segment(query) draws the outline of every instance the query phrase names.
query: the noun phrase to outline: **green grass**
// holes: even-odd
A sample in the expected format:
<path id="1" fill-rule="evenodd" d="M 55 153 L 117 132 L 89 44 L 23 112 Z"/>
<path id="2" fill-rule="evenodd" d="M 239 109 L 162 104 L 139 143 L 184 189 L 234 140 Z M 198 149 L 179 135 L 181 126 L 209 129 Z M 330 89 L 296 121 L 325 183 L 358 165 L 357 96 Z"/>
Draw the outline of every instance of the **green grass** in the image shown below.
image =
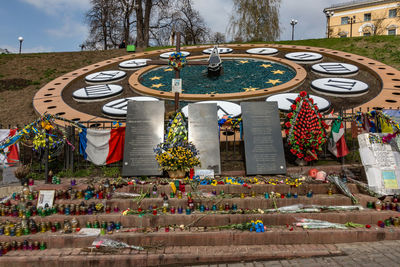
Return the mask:
<path id="1" fill-rule="evenodd" d="M 321 39 L 312 39 L 288 41 L 268 42 L 274 44 L 298 45 L 301 46 L 309 46 L 325 48 L 337 50 L 356 54 L 380 61 L 396 68 L 400 70 L 400 36 L 372 36 L 368 37 L 339 38 Z M 147 51 L 157 50 L 160 49 L 173 48 L 173 46 L 168 46 L 164 47 L 150 47 L 145 50 Z M 266 42 L 247 42 L 253 44 L 261 44 Z"/>

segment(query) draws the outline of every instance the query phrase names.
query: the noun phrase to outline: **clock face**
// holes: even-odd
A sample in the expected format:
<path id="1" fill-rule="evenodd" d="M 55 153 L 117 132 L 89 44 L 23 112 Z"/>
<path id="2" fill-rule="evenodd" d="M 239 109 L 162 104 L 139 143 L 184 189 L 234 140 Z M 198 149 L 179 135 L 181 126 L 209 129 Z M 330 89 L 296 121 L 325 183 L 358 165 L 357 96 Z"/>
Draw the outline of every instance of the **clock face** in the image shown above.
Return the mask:
<path id="1" fill-rule="evenodd" d="M 285 58 L 294 61 L 298 63 L 302 63 L 306 64 L 309 63 L 313 63 L 323 59 L 323 57 L 322 55 L 318 53 L 308 52 L 292 52 L 294 53 L 289 53 L 285 55 Z"/>
<path id="2" fill-rule="evenodd" d="M 194 104 L 211 103 L 216 103 L 217 105 L 217 109 L 218 119 L 222 119 L 224 116 L 237 117 L 241 115 L 241 108 L 238 104 L 226 101 L 201 101 Z M 182 108 L 182 112 L 186 118 L 187 116 L 188 118 L 188 105 L 186 105 L 186 106 Z"/>
<path id="3" fill-rule="evenodd" d="M 138 96 L 140 97 L 135 97 L 123 98 L 112 101 L 108 103 L 103 106 L 102 110 L 104 114 L 110 117 L 126 117 L 127 111 L 128 101 L 160 101 L 156 98 L 150 97 L 146 97 Z"/>
<path id="4" fill-rule="evenodd" d="M 121 62 L 119 65 L 120 68 L 123 69 L 134 69 L 143 67 L 147 65 L 147 61 L 151 60 L 149 59 L 132 59 L 134 60 L 129 60 Z"/>
<path id="5" fill-rule="evenodd" d="M 218 47 L 218 52 L 219 54 L 223 54 L 232 53 L 233 51 L 234 50 L 230 48 Z M 202 51 L 205 54 L 211 54 L 213 49 L 214 48 L 209 48 Z"/>
<path id="6" fill-rule="evenodd" d="M 119 85 L 107 84 L 99 84 L 78 89 L 78 90 L 74 91 L 72 95 L 75 100 L 80 101 L 91 101 L 102 100 L 119 94 L 123 92 L 123 87 Z"/>
<path id="7" fill-rule="evenodd" d="M 169 59 L 169 56 L 174 53 L 176 52 L 165 52 L 167 53 L 160 54 L 160 58 L 165 59 Z M 186 57 L 186 56 L 190 56 L 190 52 L 185 51 L 181 51 L 182 55 Z"/>
<path id="8" fill-rule="evenodd" d="M 358 73 L 359 69 L 357 66 L 351 64 L 336 62 L 324 62 L 326 63 L 321 63 L 313 65 L 312 67 L 312 71 L 316 72 L 317 74 L 334 75 L 340 75 L 338 76 L 345 75 L 353 75 Z"/>
<path id="9" fill-rule="evenodd" d="M 357 80 L 352 79 L 332 77 L 333 78 L 327 78 L 319 79 L 312 81 L 311 86 L 312 90 L 322 94 L 334 95 L 339 96 L 351 96 L 364 94 L 368 92 L 369 88 L 368 84 Z"/>
<path id="10" fill-rule="evenodd" d="M 263 55 L 274 55 L 278 53 L 278 50 L 274 48 L 271 48 L 265 47 L 263 48 L 254 48 L 246 50 L 246 53 L 252 54 Z"/>
<path id="11" fill-rule="evenodd" d="M 86 76 L 85 79 L 87 83 L 103 83 L 120 81 L 122 79 L 126 77 L 126 72 L 117 70 L 110 70 L 108 71 L 104 71 L 93 73 L 89 75 Z"/>
<path id="12" fill-rule="evenodd" d="M 279 94 L 271 96 L 266 99 L 266 101 L 271 102 L 278 102 L 278 107 L 281 111 L 288 112 L 291 110 L 290 106 L 295 103 L 295 99 L 300 95 L 296 93 L 281 93 L 283 94 Z M 329 101 L 324 98 L 313 95 L 310 95 L 310 98 L 312 98 L 320 111 L 323 112 L 329 110 L 329 109 L 331 105 Z"/>

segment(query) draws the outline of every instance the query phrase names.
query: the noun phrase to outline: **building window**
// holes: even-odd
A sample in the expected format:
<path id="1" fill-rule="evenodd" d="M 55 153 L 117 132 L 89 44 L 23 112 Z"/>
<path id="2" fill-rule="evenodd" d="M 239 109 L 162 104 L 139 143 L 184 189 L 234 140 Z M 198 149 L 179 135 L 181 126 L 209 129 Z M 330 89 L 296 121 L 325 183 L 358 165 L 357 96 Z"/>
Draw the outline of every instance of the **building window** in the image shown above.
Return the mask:
<path id="1" fill-rule="evenodd" d="M 396 35 L 396 29 L 389 29 L 388 31 L 388 35 Z"/>
<path id="2" fill-rule="evenodd" d="M 367 13 L 365 14 L 364 15 L 364 21 L 371 21 L 371 13 Z"/>
<path id="3" fill-rule="evenodd" d="M 396 9 L 392 9 L 390 10 L 389 11 L 389 18 L 396 18 L 397 16 L 397 10 Z"/>
<path id="4" fill-rule="evenodd" d="M 349 17 L 342 17 L 341 19 L 341 23 L 342 25 L 349 24 Z"/>
<path id="5" fill-rule="evenodd" d="M 371 32 L 365 32 L 364 31 L 363 36 L 371 36 Z"/>
<path id="6" fill-rule="evenodd" d="M 340 35 L 340 38 L 347 38 L 347 34 L 342 34 L 344 35 Z"/>

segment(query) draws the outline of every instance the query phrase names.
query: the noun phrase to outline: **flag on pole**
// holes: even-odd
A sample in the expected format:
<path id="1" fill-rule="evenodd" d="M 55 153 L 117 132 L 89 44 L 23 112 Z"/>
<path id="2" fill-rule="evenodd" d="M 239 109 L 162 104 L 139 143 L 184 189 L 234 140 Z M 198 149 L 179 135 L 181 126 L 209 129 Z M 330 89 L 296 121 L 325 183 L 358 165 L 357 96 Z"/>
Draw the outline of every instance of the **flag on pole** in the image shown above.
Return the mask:
<path id="1" fill-rule="evenodd" d="M 348 148 L 345 141 L 344 130 L 344 126 L 341 118 L 339 116 L 339 118 L 335 120 L 332 124 L 331 132 L 328 145 L 328 150 L 337 157 L 342 157 L 346 156 L 349 152 Z"/>

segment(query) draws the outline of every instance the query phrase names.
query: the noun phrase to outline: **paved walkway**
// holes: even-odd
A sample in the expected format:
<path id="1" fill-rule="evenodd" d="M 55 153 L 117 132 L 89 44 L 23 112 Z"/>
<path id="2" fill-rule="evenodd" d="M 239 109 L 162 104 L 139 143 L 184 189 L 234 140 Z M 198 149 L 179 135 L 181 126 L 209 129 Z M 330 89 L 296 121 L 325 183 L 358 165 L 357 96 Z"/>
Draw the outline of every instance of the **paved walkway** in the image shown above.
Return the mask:
<path id="1" fill-rule="evenodd" d="M 342 244 L 334 244 L 337 248 L 346 254 L 341 256 L 327 256 L 308 258 L 301 258 L 280 260 L 239 263 L 212 265 L 198 265 L 195 267 L 201 267 L 205 266 L 212 267 L 222 266 L 227 267 L 242 267 L 240 266 L 249 267 L 271 267 L 302 266 L 313 267 L 322 266 L 326 267 L 331 266 L 342 266 L 349 267 L 353 266 L 357 267 L 362 266 L 386 266 L 384 267 L 400 266 L 400 240 L 394 241 L 369 242 Z"/>

